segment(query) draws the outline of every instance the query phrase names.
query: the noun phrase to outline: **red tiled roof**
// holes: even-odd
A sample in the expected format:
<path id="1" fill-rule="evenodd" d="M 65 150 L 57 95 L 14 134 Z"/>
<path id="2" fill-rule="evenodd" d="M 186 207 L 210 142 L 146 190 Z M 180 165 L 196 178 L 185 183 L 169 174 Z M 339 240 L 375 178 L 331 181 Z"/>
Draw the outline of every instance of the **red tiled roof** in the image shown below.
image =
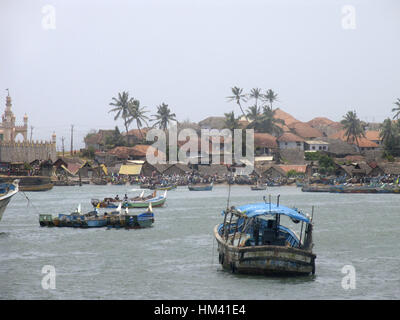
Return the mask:
<path id="1" fill-rule="evenodd" d="M 254 146 L 257 147 L 277 148 L 278 146 L 276 141 L 276 137 L 273 136 L 267 133 L 254 133 Z"/>
<path id="2" fill-rule="evenodd" d="M 278 167 L 286 173 L 287 173 L 292 170 L 297 171 L 295 172 L 305 173 L 306 171 L 307 165 L 278 165 Z"/>
<path id="3" fill-rule="evenodd" d="M 361 137 L 362 138 L 358 138 L 358 143 L 359 147 L 365 148 L 366 147 L 378 148 L 380 146 L 367 138 Z M 341 140 L 347 142 L 347 138 L 345 135 L 345 130 L 341 130 L 337 132 L 328 137 L 331 139 L 336 139 Z M 356 143 L 352 137 L 350 137 L 349 142 L 349 143 L 356 144 Z"/>
<path id="4" fill-rule="evenodd" d="M 380 136 L 380 132 L 376 130 L 369 130 L 365 132 L 365 135 L 368 140 L 375 141 L 380 141 L 383 139 Z"/>
<path id="5" fill-rule="evenodd" d="M 287 125 L 287 126 L 295 122 L 299 122 L 299 120 L 298 120 L 291 115 L 278 108 L 276 109 L 275 110 L 275 115 L 274 117 L 278 119 L 281 119 L 285 121 L 285 125 Z"/>
<path id="6" fill-rule="evenodd" d="M 121 147 L 116 147 L 109 151 L 109 154 L 115 155 L 119 158 L 123 159 L 127 159 L 131 156 L 141 157 L 145 157 L 149 148 L 154 149 L 154 151 L 153 152 L 155 156 L 158 156 L 161 151 L 157 150 L 153 147 L 150 145 L 137 145 L 133 147 L 125 147 L 119 146 Z"/>
<path id="7" fill-rule="evenodd" d="M 289 125 L 290 130 L 291 129 L 299 136 L 305 138 L 316 138 L 321 137 L 324 135 L 320 131 L 310 126 L 309 124 L 301 122 L 295 122 Z"/>
<path id="8" fill-rule="evenodd" d="M 292 133 L 286 132 L 277 139 L 278 141 L 283 142 L 304 142 L 304 139 Z"/>

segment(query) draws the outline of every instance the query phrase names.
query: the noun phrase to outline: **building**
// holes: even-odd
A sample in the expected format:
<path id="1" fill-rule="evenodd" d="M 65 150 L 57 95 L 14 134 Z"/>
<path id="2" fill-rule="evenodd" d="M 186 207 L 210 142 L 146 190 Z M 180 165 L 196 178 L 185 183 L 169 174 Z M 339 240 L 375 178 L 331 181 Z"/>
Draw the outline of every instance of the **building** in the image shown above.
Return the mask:
<path id="1" fill-rule="evenodd" d="M 307 151 L 328 151 L 329 149 L 329 143 L 321 140 L 308 140 L 304 142 L 304 149 Z"/>
<path id="2" fill-rule="evenodd" d="M 296 134 L 296 135 L 305 139 L 310 140 L 316 139 L 324 136 L 322 132 L 306 123 L 300 122 L 294 122 L 287 126 L 291 129 L 292 133 Z"/>
<path id="3" fill-rule="evenodd" d="M 291 149 L 304 150 L 304 139 L 292 133 L 286 132 L 285 132 L 277 139 L 279 148 L 282 149 Z"/>
<path id="4" fill-rule="evenodd" d="M 100 129 L 97 133 L 88 134 L 84 139 L 86 149 L 92 148 L 95 150 L 104 150 L 106 143 L 107 138 L 110 137 L 110 138 L 115 134 L 115 130 L 104 130 Z"/>
<path id="5" fill-rule="evenodd" d="M 11 99 L 8 92 L 6 99 L 6 106 L 4 114 L 2 116 L 2 121 L 0 125 L 0 141 L 9 142 L 15 142 L 18 135 L 21 135 L 23 139 L 22 141 L 27 141 L 28 119 L 27 115 L 25 113 L 23 120 L 23 125 L 16 126 L 15 122 L 16 118 L 11 109 L 12 106 Z"/>
<path id="6" fill-rule="evenodd" d="M 255 153 L 258 157 L 259 156 L 265 155 L 270 156 L 274 154 L 278 148 L 276 137 L 273 136 L 267 133 L 254 133 L 254 143 Z"/>
<path id="7" fill-rule="evenodd" d="M 28 119 L 26 113 L 23 119 L 23 125 L 15 125 L 15 117 L 11 109 L 12 105 L 9 93 L 6 98 L 6 106 L 4 114 L 2 116 L 2 121 L 0 125 L 0 162 L 21 162 L 30 163 L 36 160 L 47 160 L 56 161 L 56 136 L 54 132 L 50 141 L 38 141 L 34 142 L 27 139 Z"/>

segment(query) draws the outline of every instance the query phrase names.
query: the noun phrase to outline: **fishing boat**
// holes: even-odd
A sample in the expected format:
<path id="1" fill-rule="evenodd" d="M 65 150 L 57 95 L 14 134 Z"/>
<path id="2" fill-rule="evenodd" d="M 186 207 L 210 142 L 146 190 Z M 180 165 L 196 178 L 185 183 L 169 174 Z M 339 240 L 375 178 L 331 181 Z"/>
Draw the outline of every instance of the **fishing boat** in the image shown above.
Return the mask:
<path id="1" fill-rule="evenodd" d="M 223 211 L 224 219 L 223 223 L 215 226 L 214 233 L 218 245 L 219 261 L 223 268 L 234 273 L 251 274 L 293 276 L 314 274 L 316 256 L 312 251 L 313 246 L 312 233 L 313 226 L 311 217 L 297 209 L 279 205 L 279 199 L 277 203 L 272 205 L 271 201 L 232 207 Z M 294 223 L 301 223 L 300 237 L 293 230 L 281 224 L 281 217 L 287 217 Z"/>
<path id="2" fill-rule="evenodd" d="M 267 189 L 266 185 L 258 184 L 254 186 L 251 186 L 251 190 L 254 191 L 265 190 Z"/>
<path id="3" fill-rule="evenodd" d="M 166 185 L 158 185 L 152 186 L 148 189 L 154 190 L 158 190 L 163 191 L 168 190 L 172 190 L 177 188 L 177 185 L 175 184 L 170 184 Z"/>
<path id="4" fill-rule="evenodd" d="M 3 183 L 11 183 L 18 178 L 19 182 L 19 191 L 44 191 L 51 190 L 53 187 L 53 182 L 52 182 L 50 177 L 46 176 L 6 176 L 2 175 L 1 177 L 0 175 L 0 184 Z"/>
<path id="5" fill-rule="evenodd" d="M 213 183 L 205 185 L 188 185 L 188 189 L 191 191 L 211 191 L 213 188 Z"/>
<path id="6" fill-rule="evenodd" d="M 330 185 L 311 184 L 310 184 L 306 184 L 301 187 L 302 192 L 329 192 L 332 186 Z"/>
<path id="7" fill-rule="evenodd" d="M 123 214 L 121 203 L 116 210 L 108 213 L 106 212 L 100 214 L 97 209 L 98 208 L 83 215 L 80 211 L 80 205 L 76 212 L 69 214 L 60 214 L 54 219 L 51 214 L 39 214 L 39 224 L 43 227 L 61 227 L 84 228 L 100 228 L 104 227 L 113 228 L 124 228 L 128 229 L 145 228 L 150 227 L 154 222 L 154 216 L 151 203 L 148 206 L 147 211 L 137 215 L 128 214 L 128 210 L 127 208 Z"/>
<path id="8" fill-rule="evenodd" d="M 91 202 L 94 207 L 105 208 L 117 208 L 121 202 L 122 208 L 144 208 L 148 207 L 149 203 L 151 203 L 153 207 L 158 207 L 163 206 L 166 201 L 167 197 L 167 191 L 165 191 L 163 195 L 157 196 L 157 191 L 154 191 L 152 194 L 145 197 L 143 191 L 140 196 L 131 198 L 126 198 L 122 200 L 114 198 L 106 198 L 102 201 L 96 199 L 92 199 Z"/>
<path id="9" fill-rule="evenodd" d="M 11 199 L 19 190 L 19 180 L 17 179 L 10 183 L 1 183 L 0 186 L 0 221 L 1 221 L 3 214 L 6 209 L 7 206 Z"/>
<path id="10" fill-rule="evenodd" d="M 154 214 L 152 210 L 152 205 L 153 204 L 149 203 L 147 211 L 143 213 L 136 215 L 129 214 L 128 209 L 129 208 L 125 208 L 125 214 L 120 216 L 120 218 L 110 217 L 107 218 L 107 228 L 120 228 L 131 229 L 146 228 L 151 227 L 154 222 Z"/>

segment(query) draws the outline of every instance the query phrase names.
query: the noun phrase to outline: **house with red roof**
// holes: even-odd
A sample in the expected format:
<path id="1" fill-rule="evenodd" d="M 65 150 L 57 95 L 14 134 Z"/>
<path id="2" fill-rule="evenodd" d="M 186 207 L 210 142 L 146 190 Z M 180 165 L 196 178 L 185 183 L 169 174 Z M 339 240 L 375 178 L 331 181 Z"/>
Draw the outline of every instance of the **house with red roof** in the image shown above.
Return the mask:
<path id="1" fill-rule="evenodd" d="M 304 139 L 294 134 L 289 132 L 284 132 L 281 136 L 277 138 L 278 145 L 280 149 L 291 149 L 304 150 Z"/>

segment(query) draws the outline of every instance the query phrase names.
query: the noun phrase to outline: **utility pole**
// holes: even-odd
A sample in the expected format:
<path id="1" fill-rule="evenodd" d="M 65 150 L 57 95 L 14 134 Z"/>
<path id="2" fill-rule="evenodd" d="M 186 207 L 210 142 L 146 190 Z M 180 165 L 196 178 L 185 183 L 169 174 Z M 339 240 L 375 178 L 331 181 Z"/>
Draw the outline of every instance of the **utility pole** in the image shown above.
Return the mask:
<path id="1" fill-rule="evenodd" d="M 61 138 L 62 142 L 62 154 L 64 158 L 64 150 L 65 152 L 64 146 L 64 142 L 65 138 L 63 137 Z"/>
<path id="2" fill-rule="evenodd" d="M 73 154 L 73 131 L 74 125 L 71 125 L 71 157 Z"/>
<path id="3" fill-rule="evenodd" d="M 30 140 L 32 143 L 32 136 L 33 128 L 35 127 L 31 126 L 30 129 L 31 129 Z"/>

